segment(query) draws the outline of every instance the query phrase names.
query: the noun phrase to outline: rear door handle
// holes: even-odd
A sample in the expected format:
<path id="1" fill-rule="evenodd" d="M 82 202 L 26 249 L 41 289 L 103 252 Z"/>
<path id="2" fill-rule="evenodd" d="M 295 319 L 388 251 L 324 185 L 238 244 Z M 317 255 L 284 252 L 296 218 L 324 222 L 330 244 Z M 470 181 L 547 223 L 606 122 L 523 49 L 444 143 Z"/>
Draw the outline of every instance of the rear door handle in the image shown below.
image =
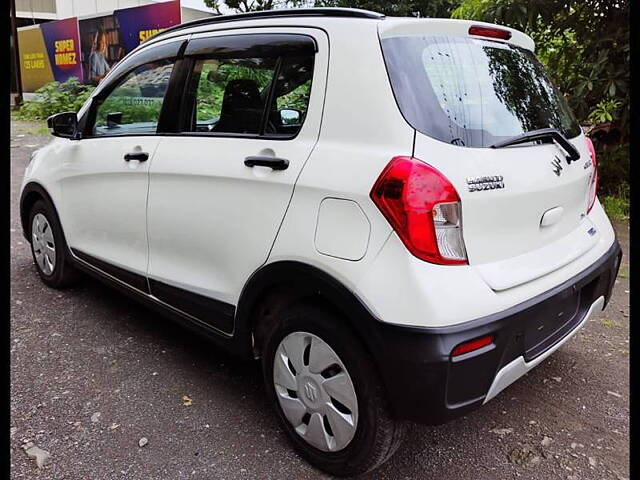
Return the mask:
<path id="1" fill-rule="evenodd" d="M 127 161 L 136 160 L 140 162 L 144 162 L 148 160 L 149 156 L 149 154 L 145 152 L 131 152 L 133 153 L 128 153 L 124 155 L 124 160 Z"/>
<path id="2" fill-rule="evenodd" d="M 244 164 L 249 167 L 260 166 L 268 167 L 274 170 L 283 170 L 287 169 L 289 165 L 289 161 L 286 159 L 276 157 L 266 156 L 249 156 L 244 159 Z"/>

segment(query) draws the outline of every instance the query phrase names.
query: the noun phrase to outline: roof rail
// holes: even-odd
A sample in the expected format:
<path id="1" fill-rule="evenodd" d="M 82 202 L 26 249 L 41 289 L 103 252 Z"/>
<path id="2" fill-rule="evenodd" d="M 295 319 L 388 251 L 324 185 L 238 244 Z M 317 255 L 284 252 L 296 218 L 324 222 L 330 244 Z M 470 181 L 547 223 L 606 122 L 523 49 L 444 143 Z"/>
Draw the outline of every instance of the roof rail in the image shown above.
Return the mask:
<path id="1" fill-rule="evenodd" d="M 315 16 L 352 18 L 360 18 L 381 20 L 385 18 L 384 14 L 362 9 L 331 7 L 321 7 L 319 8 L 299 8 L 259 11 L 236 14 L 215 16 L 198 19 L 170 27 L 158 33 L 149 39 L 157 40 L 169 33 L 197 26 L 247 20 L 267 18 L 292 17 Z"/>

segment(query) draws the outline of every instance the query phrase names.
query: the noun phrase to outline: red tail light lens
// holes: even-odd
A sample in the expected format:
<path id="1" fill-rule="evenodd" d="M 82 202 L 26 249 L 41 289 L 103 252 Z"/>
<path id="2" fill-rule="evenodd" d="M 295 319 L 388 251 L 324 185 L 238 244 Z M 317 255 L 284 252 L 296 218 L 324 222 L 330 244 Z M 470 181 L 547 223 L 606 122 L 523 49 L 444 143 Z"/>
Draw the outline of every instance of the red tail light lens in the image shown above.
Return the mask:
<path id="1" fill-rule="evenodd" d="M 495 38 L 499 39 L 508 40 L 512 37 L 512 33 L 510 31 L 501 29 L 481 26 L 471 26 L 468 31 L 469 35 L 479 36 L 491 38 Z"/>
<path id="2" fill-rule="evenodd" d="M 410 252 L 418 258 L 435 264 L 448 265 L 467 264 L 467 259 L 462 236 L 461 213 L 460 199 L 453 185 L 436 169 L 414 158 L 406 156 L 393 157 L 374 185 L 370 196 Z"/>
<path id="3" fill-rule="evenodd" d="M 482 337 L 463 343 L 457 346 L 452 350 L 451 355 L 453 357 L 458 356 L 477 350 L 493 343 L 494 339 L 494 335 L 487 335 Z"/>
<path id="4" fill-rule="evenodd" d="M 597 195 L 598 180 L 597 161 L 595 149 L 592 140 L 588 137 L 585 136 L 585 140 L 588 148 L 592 163 L 593 169 L 589 181 L 589 190 L 587 200 L 587 214 L 589 213 L 593 206 L 595 202 Z"/>

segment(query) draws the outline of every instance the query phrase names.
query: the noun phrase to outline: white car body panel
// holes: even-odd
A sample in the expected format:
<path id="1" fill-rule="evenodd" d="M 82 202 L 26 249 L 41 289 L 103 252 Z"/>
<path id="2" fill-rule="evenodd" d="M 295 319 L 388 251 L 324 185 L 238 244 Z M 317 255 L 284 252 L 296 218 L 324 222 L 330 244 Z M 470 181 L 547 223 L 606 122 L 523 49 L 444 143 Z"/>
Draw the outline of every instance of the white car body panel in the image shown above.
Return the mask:
<path id="1" fill-rule="evenodd" d="M 266 260 L 288 206 L 296 180 L 317 141 L 321 123 L 328 62 L 328 40 L 325 33 L 317 29 L 294 29 L 262 28 L 242 30 L 241 34 L 270 33 L 297 33 L 312 36 L 318 44 L 311 89 L 309 112 L 299 134 L 291 140 L 239 138 L 180 135 L 163 137 L 151 167 L 150 176 L 148 223 L 150 256 L 148 274 L 149 278 L 235 305 L 246 281 Z M 269 167 L 245 167 L 244 158 L 251 155 L 267 155 L 290 160 L 289 167 L 282 171 L 272 171 Z M 217 35 L 230 35 L 228 31 L 195 35 L 191 38 L 213 38 Z"/>
<path id="2" fill-rule="evenodd" d="M 146 227 L 146 214 L 149 177 L 149 166 L 160 140 L 158 136 L 142 135 L 117 137 L 91 138 L 80 141 L 70 141 L 60 162 L 61 177 L 60 181 L 61 197 L 58 209 L 64 222 L 64 229 L 68 245 L 84 253 L 141 275 L 146 275 L 148 259 L 148 243 Z M 149 160 L 145 162 L 124 160 L 125 154 L 137 151 L 148 152 Z"/>
<path id="3" fill-rule="evenodd" d="M 366 253 L 371 229 L 368 219 L 357 203 L 350 200 L 327 198 L 322 201 L 319 209 L 315 234 L 315 248 L 320 253 L 326 255 L 354 261 L 360 260 Z"/>
<path id="4" fill-rule="evenodd" d="M 396 105 L 381 54 L 375 23 L 344 19 L 339 22 L 327 22 L 326 27 L 331 40 L 331 59 L 320 139 L 297 182 L 291 203 L 267 263 L 290 260 L 300 261 L 322 269 L 353 290 L 379 252 L 392 230 L 389 224 L 369 198 L 369 193 L 378 176 L 393 156 L 411 154 L 414 131 L 403 119 Z M 356 202 L 368 220 L 371 230 L 366 254 L 358 261 L 346 260 L 321 254 L 315 248 L 316 216 L 308 212 L 317 212 L 322 202 L 328 198 L 346 199 Z M 339 238 L 347 232 L 337 227 L 331 234 Z M 359 58 L 359 68 L 353 68 L 353 58 Z M 353 38 L 359 38 L 360 42 L 353 42 Z M 370 88 L 360 88 L 364 83 Z"/>

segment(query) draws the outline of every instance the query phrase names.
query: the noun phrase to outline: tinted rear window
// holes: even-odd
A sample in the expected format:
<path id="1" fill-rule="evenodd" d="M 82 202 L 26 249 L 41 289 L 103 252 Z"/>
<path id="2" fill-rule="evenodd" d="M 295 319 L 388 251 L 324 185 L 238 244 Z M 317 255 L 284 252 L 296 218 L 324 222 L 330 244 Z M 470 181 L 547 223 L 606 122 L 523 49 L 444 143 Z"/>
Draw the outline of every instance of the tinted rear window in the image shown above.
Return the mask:
<path id="1" fill-rule="evenodd" d="M 557 129 L 570 139 L 579 135 L 581 130 L 563 97 L 549 80 L 543 67 L 531 51 L 510 44 L 458 36 L 427 35 L 388 38 L 382 40 L 383 53 L 396 99 L 405 118 L 417 130 L 433 138 L 457 145 L 471 147 L 488 147 L 502 140 L 533 130 L 552 127 Z"/>

